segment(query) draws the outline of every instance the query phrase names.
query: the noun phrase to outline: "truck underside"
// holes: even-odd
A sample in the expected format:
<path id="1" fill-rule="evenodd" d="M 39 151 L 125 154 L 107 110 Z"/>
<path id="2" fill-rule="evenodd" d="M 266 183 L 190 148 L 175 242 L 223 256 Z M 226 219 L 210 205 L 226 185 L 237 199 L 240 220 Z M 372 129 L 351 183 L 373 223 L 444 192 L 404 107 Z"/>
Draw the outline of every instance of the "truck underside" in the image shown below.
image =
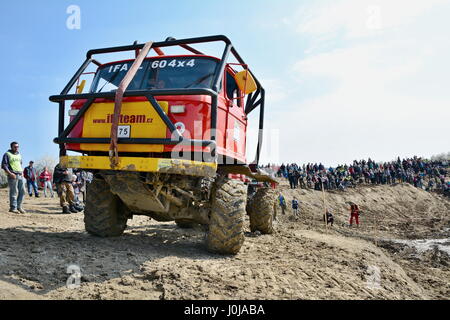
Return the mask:
<path id="1" fill-rule="evenodd" d="M 226 175 L 220 174 L 214 178 L 169 174 L 110 171 L 100 171 L 95 174 L 94 179 L 88 187 L 84 221 L 86 229 L 90 234 L 103 237 L 119 236 L 125 231 L 127 220 L 136 215 L 146 215 L 158 221 L 174 221 L 181 227 L 190 227 L 196 224 L 208 225 L 207 244 L 208 249 L 214 252 L 229 254 L 236 254 L 240 249 L 244 241 L 244 218 L 246 213 L 247 195 L 247 187 L 242 181 L 230 178 Z"/>

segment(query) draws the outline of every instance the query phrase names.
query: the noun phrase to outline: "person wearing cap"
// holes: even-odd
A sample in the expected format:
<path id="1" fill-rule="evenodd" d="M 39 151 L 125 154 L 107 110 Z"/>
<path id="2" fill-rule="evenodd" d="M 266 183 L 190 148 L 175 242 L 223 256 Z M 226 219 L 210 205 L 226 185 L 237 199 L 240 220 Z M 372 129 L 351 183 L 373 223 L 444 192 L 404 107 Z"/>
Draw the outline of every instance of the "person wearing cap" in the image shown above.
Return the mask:
<path id="1" fill-rule="evenodd" d="M 30 161 L 28 166 L 24 169 L 23 173 L 25 178 L 27 182 L 27 185 L 28 193 L 30 197 L 33 195 L 33 191 L 34 191 L 35 197 L 39 197 L 38 187 L 37 182 L 37 174 L 36 170 L 33 166 L 34 162 Z"/>
<path id="2" fill-rule="evenodd" d="M 2 168 L 6 173 L 8 177 L 9 194 L 10 206 L 10 212 L 15 213 L 25 213 L 25 211 L 22 207 L 22 203 L 25 192 L 25 182 L 23 177 L 22 162 L 21 154 L 19 152 L 19 145 L 17 142 L 13 142 L 9 145 L 11 149 L 7 151 L 4 155 L 2 159 Z"/>

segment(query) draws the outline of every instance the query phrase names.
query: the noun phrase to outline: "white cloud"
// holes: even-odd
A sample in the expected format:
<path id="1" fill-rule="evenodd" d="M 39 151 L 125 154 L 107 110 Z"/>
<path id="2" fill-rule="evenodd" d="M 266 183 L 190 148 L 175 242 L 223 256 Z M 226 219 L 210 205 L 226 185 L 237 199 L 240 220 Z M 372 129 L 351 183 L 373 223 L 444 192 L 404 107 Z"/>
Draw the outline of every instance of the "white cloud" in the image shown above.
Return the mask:
<path id="1" fill-rule="evenodd" d="M 412 22 L 419 16 L 428 10 L 439 4 L 447 2 L 446 0 L 360 0 L 341 0 L 328 3 L 313 7 L 302 7 L 296 16 L 298 23 L 296 30 L 300 33 L 324 37 L 336 34 L 342 32 L 347 39 L 367 37 L 391 31 L 394 28 L 406 25 Z"/>
<path id="2" fill-rule="evenodd" d="M 270 92 L 270 95 L 267 95 L 266 98 L 268 104 L 276 104 L 281 102 L 289 96 L 289 91 L 286 85 L 281 79 L 273 78 L 264 78 L 260 81 L 263 85 L 266 92 Z"/>
<path id="3" fill-rule="evenodd" d="M 424 50 L 410 52 L 410 47 L 397 43 L 371 43 L 369 44 L 363 44 L 347 48 L 331 50 L 332 51 L 311 56 L 297 62 L 294 66 L 294 71 L 298 73 L 301 80 L 306 81 L 314 80 L 314 77 L 326 77 L 337 83 L 337 90 L 345 90 L 345 88 L 353 88 L 353 95 L 367 94 L 371 92 L 384 91 L 389 90 L 389 86 L 398 80 L 415 74 L 423 68 L 424 59 L 427 54 Z"/>

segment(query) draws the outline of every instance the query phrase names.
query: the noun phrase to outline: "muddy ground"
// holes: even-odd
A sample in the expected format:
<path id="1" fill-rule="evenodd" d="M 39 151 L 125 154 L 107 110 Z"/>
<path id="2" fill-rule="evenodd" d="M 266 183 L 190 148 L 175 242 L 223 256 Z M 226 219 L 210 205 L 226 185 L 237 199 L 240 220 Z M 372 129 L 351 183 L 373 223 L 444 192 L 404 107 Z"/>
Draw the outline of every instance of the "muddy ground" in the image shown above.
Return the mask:
<path id="1" fill-rule="evenodd" d="M 8 213 L 8 194 L 6 189 L 0 189 L 0 299 L 450 299 L 450 257 L 443 249 L 450 245 L 450 201 L 437 195 L 416 189 L 408 185 L 364 187 L 344 192 L 326 193 L 325 201 L 334 214 L 336 220 L 333 228 L 326 229 L 321 219 L 323 211 L 323 196 L 321 192 L 309 190 L 289 190 L 283 182 L 281 189 L 288 203 L 294 195 L 300 200 L 301 217 L 295 220 L 290 210 L 283 216 L 279 212 L 275 235 L 262 235 L 250 232 L 247 225 L 246 242 L 237 256 L 221 256 L 207 252 L 204 243 L 205 230 L 200 226 L 193 229 L 179 229 L 174 222 L 160 223 L 143 216 L 134 216 L 122 237 L 104 239 L 91 236 L 84 232 L 83 213 L 61 215 L 57 199 L 26 197 L 24 204 L 27 214 Z M 361 204 L 361 228 L 349 228 L 346 200 Z M 442 239 L 443 247 L 432 246 L 423 252 L 409 244 L 395 241 L 412 239 Z M 81 280 L 78 286 L 72 271 L 80 269 Z"/>

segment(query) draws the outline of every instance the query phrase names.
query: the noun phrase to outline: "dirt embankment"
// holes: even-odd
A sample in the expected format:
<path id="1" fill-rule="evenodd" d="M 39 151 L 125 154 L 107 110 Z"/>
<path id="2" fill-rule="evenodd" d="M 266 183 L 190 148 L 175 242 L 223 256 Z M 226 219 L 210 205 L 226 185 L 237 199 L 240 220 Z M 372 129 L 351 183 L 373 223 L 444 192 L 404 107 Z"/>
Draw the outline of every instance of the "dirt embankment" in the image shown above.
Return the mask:
<path id="1" fill-rule="evenodd" d="M 8 190 L 0 189 L 0 299 L 331 299 L 450 299 L 450 260 L 448 255 L 436 247 L 420 252 L 413 246 L 391 240 L 450 238 L 450 201 L 407 185 L 371 187 L 363 187 L 345 192 L 325 193 L 325 199 L 336 220 L 333 229 L 326 229 L 321 219 L 323 212 L 323 196 L 321 192 L 309 190 L 289 190 L 283 182 L 281 189 L 288 203 L 295 194 L 300 201 L 301 219 L 293 219 L 290 209 L 284 217 L 279 212 L 275 235 L 263 235 L 246 232 L 246 241 L 238 256 L 224 256 L 207 253 L 204 244 L 205 230 L 200 226 L 194 229 L 180 229 L 173 222 L 159 223 L 142 216 L 133 217 L 123 237 L 106 239 L 92 237 L 84 231 L 83 214 L 61 215 L 57 199 L 41 198 L 26 198 L 24 206 L 28 213 L 21 215 L 8 213 Z M 358 202 L 362 211 L 360 229 L 348 228 L 348 211 L 346 201 Z M 81 280 L 79 287 L 70 275 L 76 268 L 80 268 Z"/>

